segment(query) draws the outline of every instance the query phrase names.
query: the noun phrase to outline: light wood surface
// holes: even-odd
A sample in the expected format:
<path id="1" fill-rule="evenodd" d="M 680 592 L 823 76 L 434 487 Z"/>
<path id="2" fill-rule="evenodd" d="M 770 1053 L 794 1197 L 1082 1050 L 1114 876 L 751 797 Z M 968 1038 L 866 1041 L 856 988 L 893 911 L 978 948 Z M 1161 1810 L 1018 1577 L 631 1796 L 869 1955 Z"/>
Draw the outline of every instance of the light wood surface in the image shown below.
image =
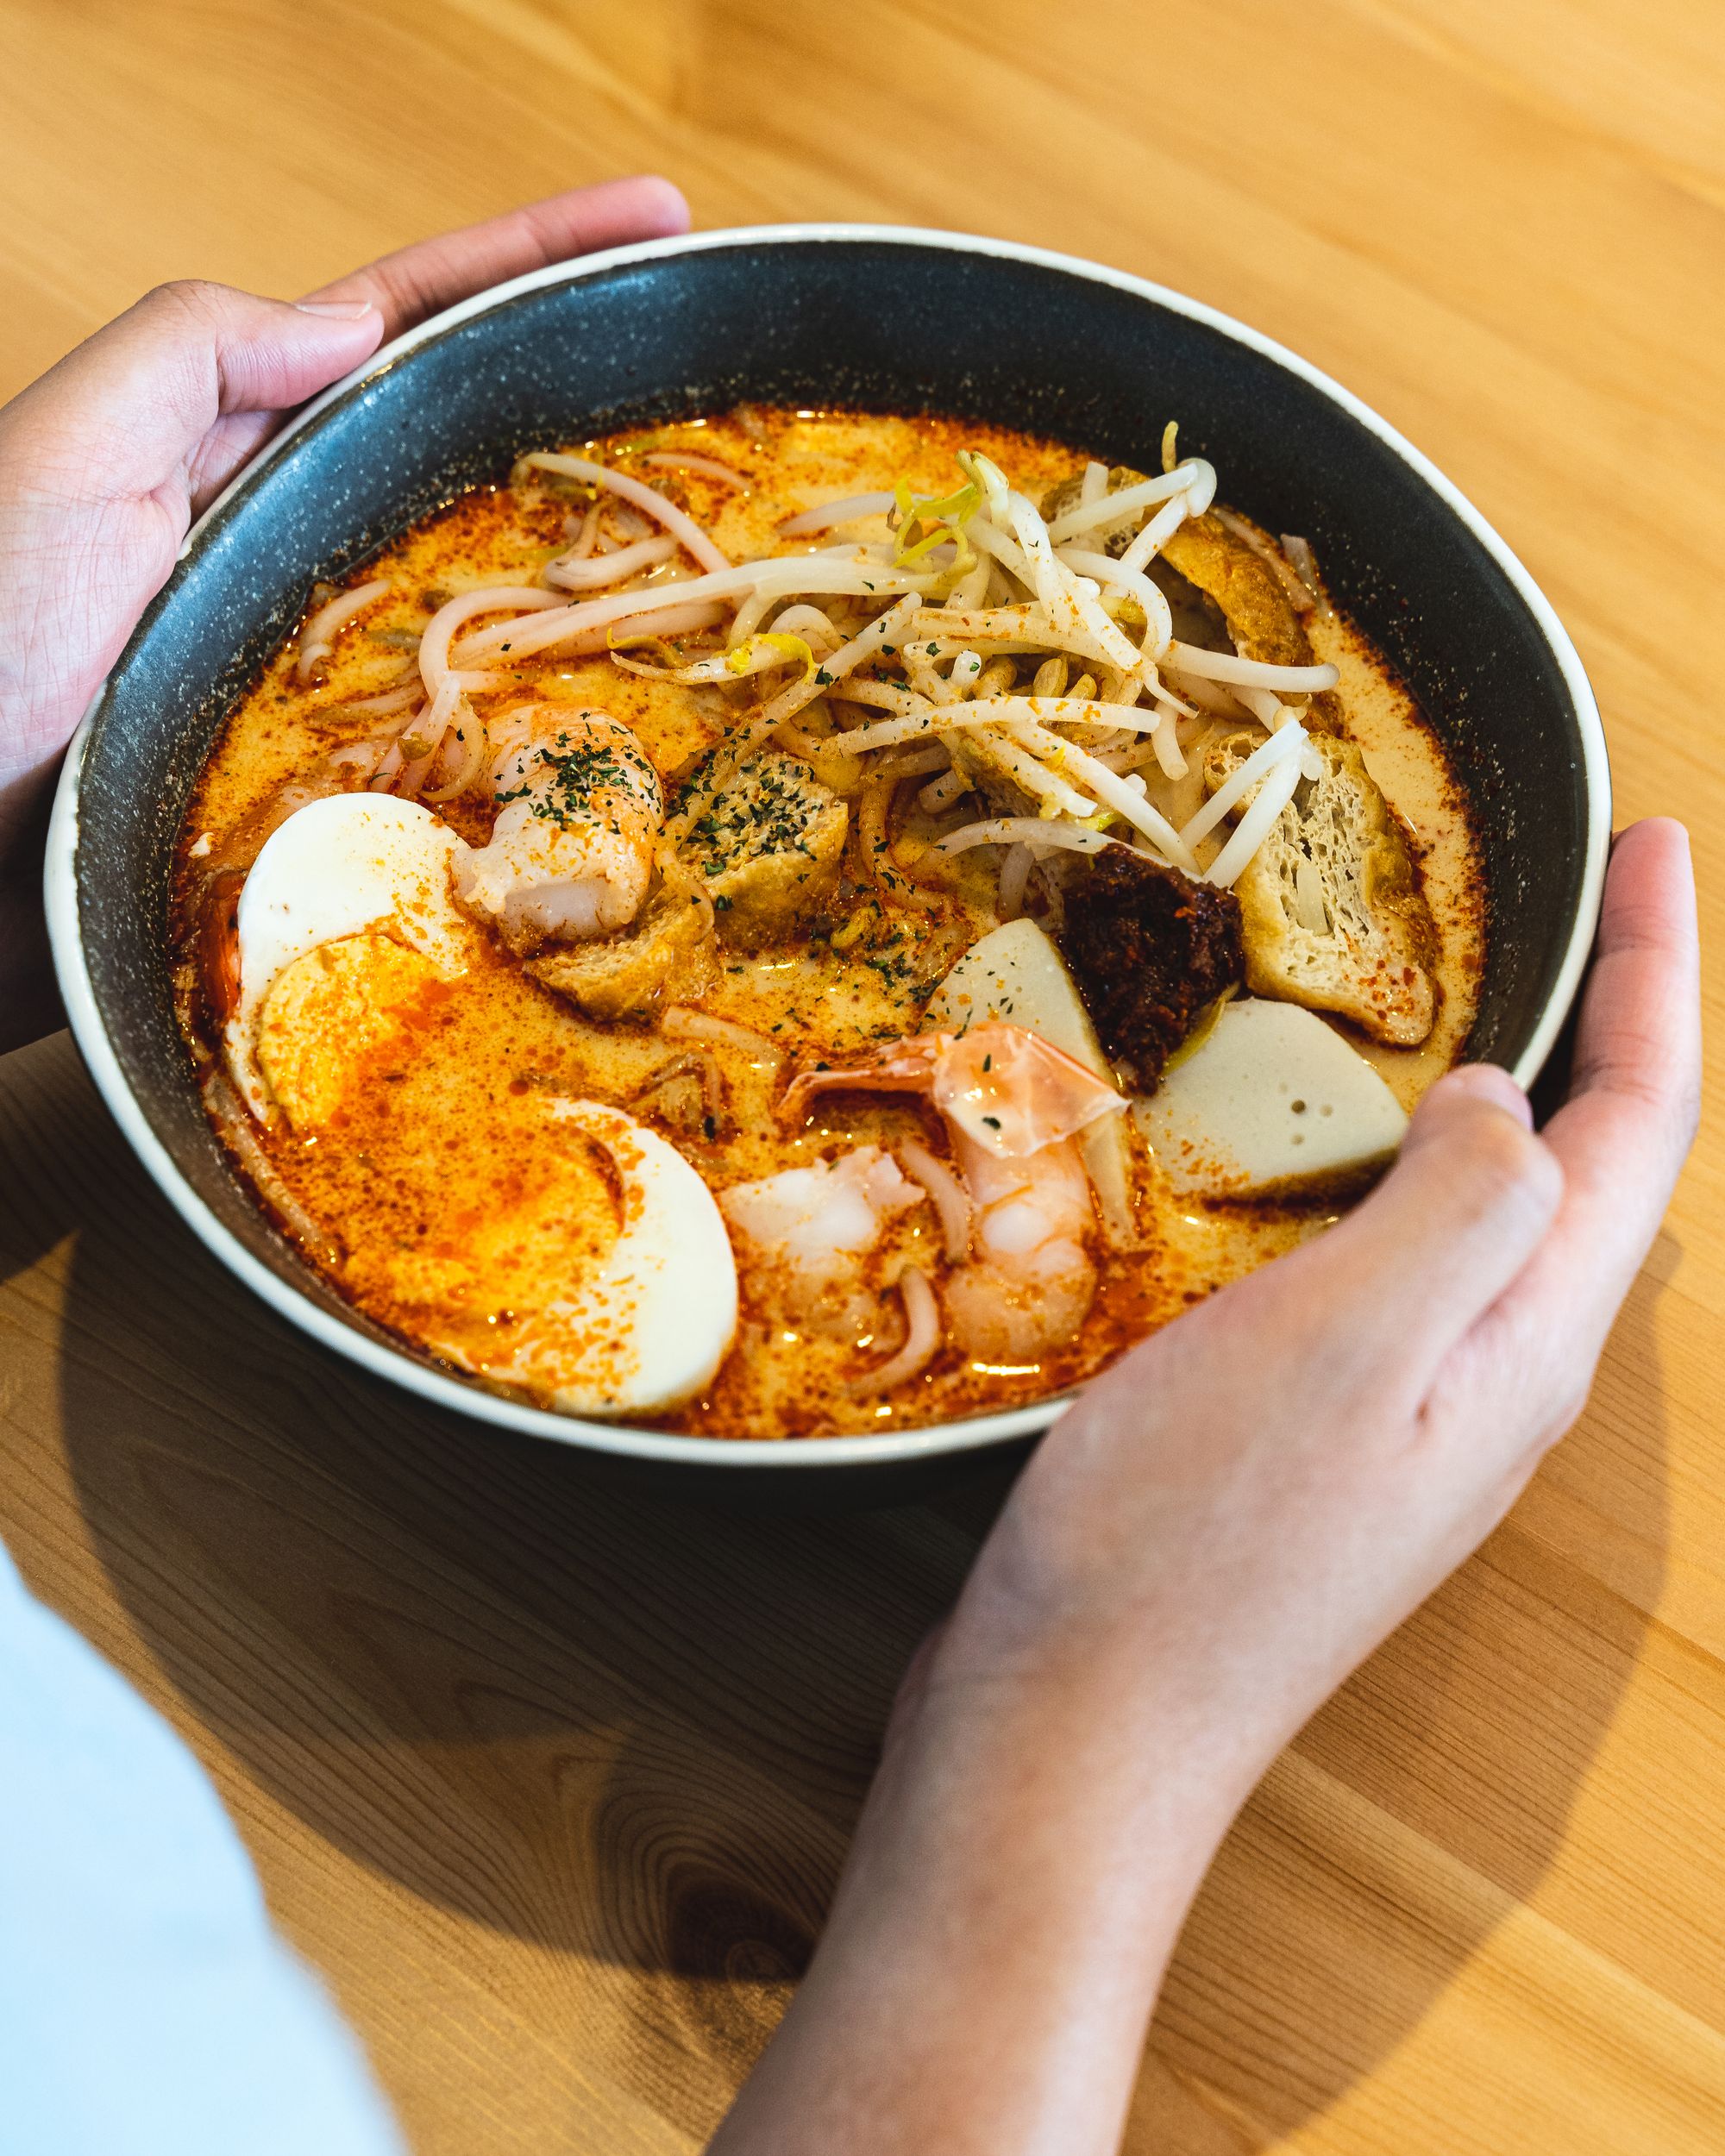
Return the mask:
<path id="1" fill-rule="evenodd" d="M 649 0 L 0 0 L 0 395 L 159 279 L 194 273 L 291 293 L 392 245 L 577 180 L 656 166 L 682 183 L 702 224 L 820 216 L 941 223 L 1059 246 L 1161 279 L 1245 317 L 1340 376 L 1437 458 L 1518 548 L 1574 631 L 1608 716 L 1622 819 L 1675 810 L 1692 823 L 1716 949 L 1722 921 L 1718 586 L 1725 545 L 1725 13 L 1709 0 L 1215 0 L 1203 9 L 1007 0 L 977 9 Z M 819 1522 L 716 1520 L 600 1488 L 551 1451 L 464 1432 L 332 1366 L 228 1282 L 150 1191 L 60 1037 L 0 1066 L 0 1526 L 29 1579 L 167 1712 L 209 1766 L 254 1854 L 279 1922 L 334 1985 L 423 2156 L 668 2156 L 699 2147 L 772 2025 L 821 1919 L 899 1669 L 958 1583 L 987 1507 L 970 1501 Z M 1606 1358 L 1588 1414 L 1499 1535 L 1355 1680 L 1279 1764 L 1227 1845 L 1184 1940 L 1148 2053 L 1129 2146 L 1167 2156 L 1295 2149 L 1333 2156 L 1683 2156 L 1725 2146 L 1725 1450 L 1718 1363 L 1725 1285 L 1725 1149 L 1710 1126 Z"/>

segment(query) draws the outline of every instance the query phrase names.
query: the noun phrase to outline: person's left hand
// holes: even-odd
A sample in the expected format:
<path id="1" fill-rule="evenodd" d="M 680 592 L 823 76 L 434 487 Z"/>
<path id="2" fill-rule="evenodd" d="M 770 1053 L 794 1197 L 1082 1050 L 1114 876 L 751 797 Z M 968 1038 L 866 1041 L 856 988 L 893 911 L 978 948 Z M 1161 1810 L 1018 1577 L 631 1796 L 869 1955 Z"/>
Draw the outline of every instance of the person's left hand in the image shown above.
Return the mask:
<path id="1" fill-rule="evenodd" d="M 689 222 L 684 198 L 668 180 L 638 177 L 573 191 L 400 251 L 295 304 L 195 280 L 158 287 L 0 411 L 0 1052 L 60 1023 L 41 918 L 39 874 L 48 797 L 62 753 L 88 702 L 172 567 L 190 523 L 298 406 L 367 358 L 379 345 L 442 307 L 507 278 L 599 248 L 682 231 Z"/>

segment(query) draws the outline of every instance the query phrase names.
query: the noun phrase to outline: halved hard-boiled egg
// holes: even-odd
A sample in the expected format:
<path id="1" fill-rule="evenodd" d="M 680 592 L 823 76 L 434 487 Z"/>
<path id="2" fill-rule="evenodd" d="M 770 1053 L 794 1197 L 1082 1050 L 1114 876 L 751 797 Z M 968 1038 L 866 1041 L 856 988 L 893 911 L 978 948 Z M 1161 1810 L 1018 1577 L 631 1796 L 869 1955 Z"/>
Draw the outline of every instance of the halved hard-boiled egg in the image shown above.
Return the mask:
<path id="1" fill-rule="evenodd" d="M 235 917 L 240 993 L 223 1036 L 229 1069 L 248 1106 L 267 1117 L 273 1105 L 257 1058 L 260 1021 L 272 991 L 285 971 L 314 950 L 372 931 L 417 955 L 442 979 L 460 975 L 473 962 L 479 933 L 456 909 L 450 893 L 450 862 L 465 847 L 458 835 L 417 803 L 383 794 L 354 793 L 314 800 L 285 819 L 262 846 L 242 889 Z"/>
<path id="2" fill-rule="evenodd" d="M 682 1402 L 701 1391 L 714 1377 L 735 1336 L 738 1300 L 737 1272 L 728 1234 L 713 1195 L 699 1173 L 667 1141 L 623 1112 L 590 1100 L 553 1100 L 546 1109 L 574 1143 L 583 1138 L 602 1150 L 616 1178 L 616 1227 L 608 1248 L 593 1256 L 534 1308 L 514 1307 L 492 1352 L 474 1364 L 490 1377 L 549 1394 L 561 1413 L 604 1415 L 643 1412 Z"/>
<path id="3" fill-rule="evenodd" d="M 319 1154 L 346 1226 L 340 1274 L 361 1303 L 460 1367 L 502 1385 L 522 1387 L 567 1413 L 614 1415 L 669 1407 L 699 1392 L 715 1375 L 736 1333 L 738 1284 L 728 1234 L 708 1185 L 668 1143 L 623 1112 L 581 1099 L 554 1076 L 518 1065 L 490 1022 L 484 935 L 455 906 L 450 868 L 468 849 L 424 807 L 391 797 L 358 794 L 314 801 L 285 820 L 263 847 L 242 890 L 236 916 L 240 994 L 224 1037 L 229 1063 L 249 1105 Z M 486 1075 L 482 1108 L 449 1083 L 451 1062 Z M 416 1037 L 436 1031 L 444 1056 L 418 1054 Z"/>

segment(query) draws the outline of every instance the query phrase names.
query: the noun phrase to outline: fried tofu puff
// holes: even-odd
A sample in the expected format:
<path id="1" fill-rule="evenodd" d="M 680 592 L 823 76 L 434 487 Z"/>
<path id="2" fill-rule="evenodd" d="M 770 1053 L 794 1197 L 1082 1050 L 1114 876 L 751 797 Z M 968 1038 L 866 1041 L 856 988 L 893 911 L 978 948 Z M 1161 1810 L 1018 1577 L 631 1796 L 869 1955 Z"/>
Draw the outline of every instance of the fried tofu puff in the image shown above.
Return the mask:
<path id="1" fill-rule="evenodd" d="M 668 1001 L 696 1000 L 712 984 L 716 968 L 712 907 L 701 894 L 678 881 L 667 881 L 649 899 L 638 919 L 627 930 L 601 940 L 548 947 L 524 965 L 527 972 L 597 1020 L 638 1020 L 649 1018 Z"/>
<path id="2" fill-rule="evenodd" d="M 825 911 L 836 893 L 849 822 L 848 806 L 818 780 L 807 764 L 787 755 L 770 753 L 752 759 L 694 823 L 684 853 L 711 893 L 721 941 L 739 949 L 754 949 L 800 928 Z"/>
<path id="3" fill-rule="evenodd" d="M 1373 1037 L 1392 1046 L 1413 1047 L 1427 1039 L 1435 1020 L 1437 993 L 1431 970 L 1436 932 L 1406 840 L 1356 745 L 1344 738 L 1314 734 L 1309 745 L 1322 766 L 1317 778 L 1303 780 L 1234 887 L 1239 905 L 1247 986 L 1253 993 L 1346 1016 Z M 1205 755 L 1204 777 L 1212 793 L 1258 743 L 1255 736 L 1242 734 L 1213 745 Z"/>

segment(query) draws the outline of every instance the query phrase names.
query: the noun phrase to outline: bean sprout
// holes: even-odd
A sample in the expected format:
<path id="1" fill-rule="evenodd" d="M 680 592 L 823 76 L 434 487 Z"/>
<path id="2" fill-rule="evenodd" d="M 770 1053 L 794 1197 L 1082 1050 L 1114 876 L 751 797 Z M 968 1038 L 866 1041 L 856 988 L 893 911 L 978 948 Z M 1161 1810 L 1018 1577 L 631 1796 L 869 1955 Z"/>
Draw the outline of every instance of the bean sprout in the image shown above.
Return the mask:
<path id="1" fill-rule="evenodd" d="M 1300 754 L 1308 738 L 1297 721 L 1272 734 L 1236 768 L 1182 829 L 1180 837 L 1188 847 L 1194 846 L 1214 829 L 1250 788 L 1285 761 L 1297 771 Z"/>
<path id="2" fill-rule="evenodd" d="M 844 498 L 817 505 L 782 522 L 778 528 L 781 537 L 794 538 L 891 511 L 894 505 L 894 495 L 889 492 L 879 492 Z"/>
<path id="3" fill-rule="evenodd" d="M 1019 918 L 1029 874 L 1036 860 L 1029 844 L 1019 842 L 1007 848 L 999 872 L 995 908 L 1003 921 L 1010 922 Z"/>
<path id="4" fill-rule="evenodd" d="M 1048 528 L 1050 540 L 1057 547 L 1083 534 L 1109 530 L 1151 505 L 1186 492 L 1200 477 L 1195 461 L 1176 466 L 1171 472 L 1133 485 L 1088 504 L 1082 501 L 1055 519 Z"/>
<path id="5" fill-rule="evenodd" d="M 1340 676 L 1334 665 L 1286 666 L 1245 659 L 1233 653 L 1215 652 L 1176 641 L 1170 644 L 1166 655 L 1168 665 L 1188 676 L 1292 693 L 1314 693 L 1334 688 Z"/>
<path id="6" fill-rule="evenodd" d="M 1057 819 L 1010 817 L 985 819 L 946 834 L 930 850 L 945 856 L 956 855 L 982 844 L 1044 846 L 1087 853 L 1098 853 L 1113 842 L 1104 834 L 1086 825 Z"/>
<path id="7" fill-rule="evenodd" d="M 1233 886 L 1284 811 L 1301 778 L 1300 760 L 1296 755 L 1287 755 L 1263 782 L 1258 795 L 1207 872 L 1207 881 L 1222 888 Z M 1271 736 L 1271 742 L 1280 741 L 1283 735 Z M 1296 730 L 1289 727 L 1283 732 L 1289 735 Z"/>

